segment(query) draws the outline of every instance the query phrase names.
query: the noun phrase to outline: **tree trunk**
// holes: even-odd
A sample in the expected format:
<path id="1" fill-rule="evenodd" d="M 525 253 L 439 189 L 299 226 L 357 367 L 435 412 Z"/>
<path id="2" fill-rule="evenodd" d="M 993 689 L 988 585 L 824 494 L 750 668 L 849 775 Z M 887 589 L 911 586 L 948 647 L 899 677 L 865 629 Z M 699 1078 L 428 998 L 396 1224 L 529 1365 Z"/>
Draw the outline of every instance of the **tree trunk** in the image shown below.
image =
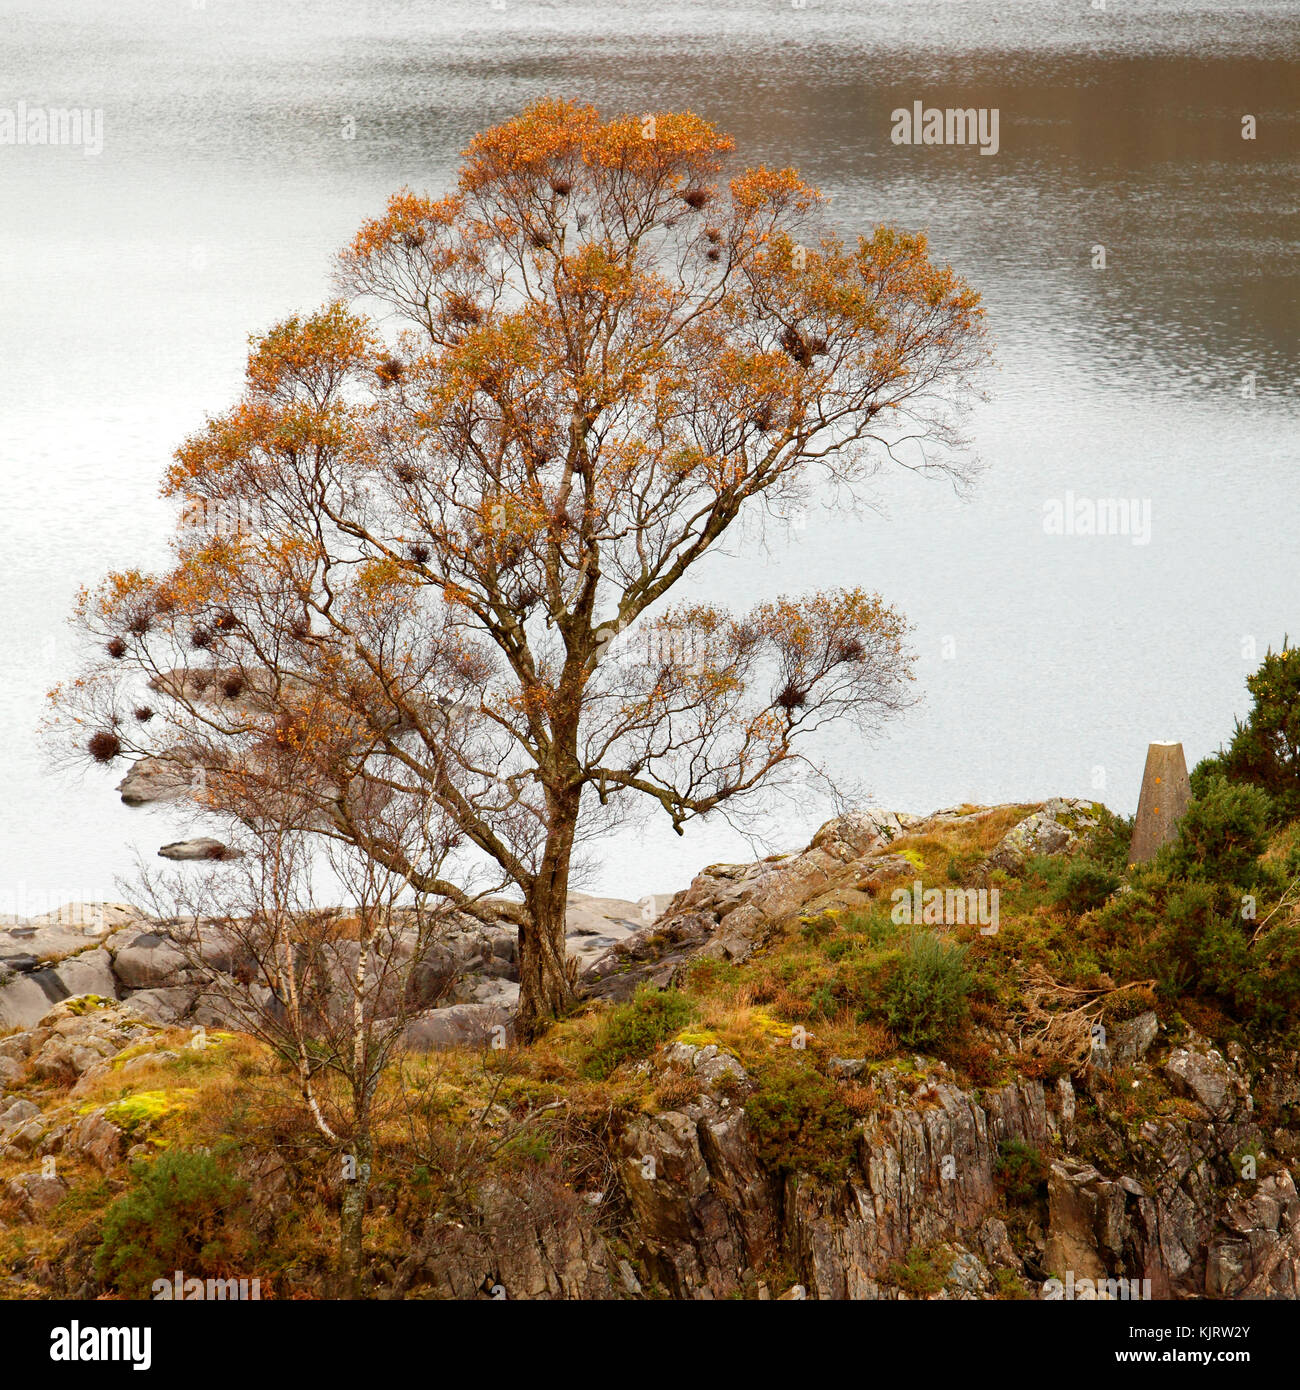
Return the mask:
<path id="1" fill-rule="evenodd" d="M 573 1005 L 574 995 L 568 969 L 566 946 L 568 880 L 577 816 L 577 800 L 570 805 L 553 805 L 551 824 L 541 870 L 529 887 L 526 896 L 531 922 L 519 930 L 519 950 L 520 1000 L 516 1029 L 524 1042 L 539 1036 L 549 1023 L 565 1015 Z"/>
<path id="2" fill-rule="evenodd" d="M 371 1143 L 367 1135 L 355 1145 L 356 1152 L 343 1158 L 351 1157 L 355 1163 L 355 1171 L 350 1179 L 345 1176 L 340 1219 L 340 1261 L 344 1298 L 360 1299 L 363 1268 L 363 1240 L 364 1218 L 371 1168 Z"/>

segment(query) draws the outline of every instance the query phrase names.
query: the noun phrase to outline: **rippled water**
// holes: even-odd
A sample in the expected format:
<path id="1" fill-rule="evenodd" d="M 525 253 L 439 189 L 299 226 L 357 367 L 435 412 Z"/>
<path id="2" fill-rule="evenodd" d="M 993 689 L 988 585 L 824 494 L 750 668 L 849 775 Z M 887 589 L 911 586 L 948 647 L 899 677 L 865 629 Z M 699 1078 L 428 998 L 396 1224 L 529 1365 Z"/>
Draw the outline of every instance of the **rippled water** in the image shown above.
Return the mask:
<path id="1" fill-rule="evenodd" d="M 605 109 L 695 108 L 734 134 L 746 158 L 794 164 L 826 190 L 848 230 L 883 220 L 929 229 L 934 247 L 985 292 L 1000 365 L 973 429 L 986 474 L 969 502 L 907 475 L 881 475 L 881 516 L 814 515 L 786 541 L 712 561 L 694 582 L 714 598 L 738 601 L 845 581 L 878 588 L 914 620 L 924 703 L 871 749 L 844 738 L 830 752 L 835 766 L 896 808 L 1092 793 L 1131 811 L 1148 740 L 1180 737 L 1191 760 L 1218 744 L 1243 706 L 1251 653 L 1300 630 L 1296 227 L 1300 217 L 1294 65 L 1300 54 L 1300 7 L 1293 3 L 984 3 L 980 0 L 874 0 L 852 3 L 493 4 L 120 0 L 111 6 L 7 0 L 0 15 L 0 105 L 74 105 L 104 110 L 104 152 L 0 146 L 0 505 L 6 543 L 0 574 L 0 724 L 7 736 L 8 787 L 0 809 L 0 896 L 102 897 L 137 842 L 147 856 L 180 829 L 174 818 L 121 808 L 109 777 L 55 778 L 32 737 L 45 689 L 76 664 L 62 624 L 75 588 L 115 564 L 160 561 L 169 514 L 155 492 L 174 444 L 237 392 L 247 334 L 324 297 L 331 254 L 396 185 L 441 189 L 473 132 L 548 91 L 592 100 Z M 705 861 L 750 852 L 727 826 L 693 828 L 683 840 L 652 826 L 608 845 L 595 889 L 626 896 L 678 887 Z M 890 111 L 914 102 L 999 109 L 1001 151 L 891 145 Z M 1151 539 L 1045 535 L 1043 504 L 1066 495 L 1150 500 Z M 798 844 L 822 814 L 814 804 L 787 809 L 773 847 Z M 1257 117 L 1257 139 L 1241 139 L 1242 115 Z M 1090 267 L 1096 244 L 1107 247 L 1107 270 Z"/>

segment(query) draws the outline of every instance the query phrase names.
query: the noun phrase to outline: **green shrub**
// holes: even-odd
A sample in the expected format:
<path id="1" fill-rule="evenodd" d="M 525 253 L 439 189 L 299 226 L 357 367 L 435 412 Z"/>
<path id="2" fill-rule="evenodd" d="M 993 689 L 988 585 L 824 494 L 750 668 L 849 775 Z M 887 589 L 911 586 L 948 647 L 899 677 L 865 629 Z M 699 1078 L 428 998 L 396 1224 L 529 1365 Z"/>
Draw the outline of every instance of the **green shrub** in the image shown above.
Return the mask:
<path id="1" fill-rule="evenodd" d="M 692 1002 L 676 990 L 659 990 L 643 985 L 630 1001 L 613 1006 L 605 1016 L 595 1037 L 584 1054 L 581 1066 L 582 1073 L 587 1079 L 604 1080 L 625 1060 L 645 1057 L 692 1019 L 693 1011 Z"/>
<path id="2" fill-rule="evenodd" d="M 1135 816 L 1119 817 L 1103 806 L 1098 826 L 1087 837 L 1087 859 L 1117 875 L 1122 875 L 1128 864 L 1135 821 Z"/>
<path id="3" fill-rule="evenodd" d="M 765 1075 L 744 1107 L 760 1161 L 776 1175 L 806 1171 L 832 1180 L 844 1177 L 853 1148 L 855 1118 L 838 1096 L 834 1082 L 810 1068 L 787 1062 Z"/>
<path id="4" fill-rule="evenodd" d="M 1049 1170 L 1047 1161 L 1039 1150 L 1019 1139 L 1001 1141 L 995 1165 L 995 1178 L 1007 1200 L 1013 1203 L 1031 1203 L 1046 1195 L 1046 1184 Z"/>
<path id="5" fill-rule="evenodd" d="M 1193 796 L 1202 797 L 1213 777 L 1223 775 L 1233 782 L 1253 784 L 1273 797 L 1275 814 L 1283 820 L 1300 816 L 1300 648 L 1290 648 L 1285 638 L 1280 652 L 1269 650 L 1258 670 L 1245 681 L 1254 705 L 1244 724 L 1238 720 L 1228 747 L 1201 761 L 1191 774 Z"/>
<path id="6" fill-rule="evenodd" d="M 886 1024 L 905 1047 L 927 1047 L 950 1037 L 962 1026 L 968 1014 L 968 997 L 975 980 L 967 964 L 968 946 L 945 940 L 931 932 L 915 931 L 897 956 L 883 987 Z"/>
<path id="7" fill-rule="evenodd" d="M 1103 905 L 1119 885 L 1119 876 L 1109 868 L 1088 857 L 1069 861 L 1064 871 L 1053 887 L 1053 901 L 1076 914 L 1081 914 Z"/>
<path id="8" fill-rule="evenodd" d="M 136 1186 L 109 1206 L 104 1219 L 101 1242 L 94 1259 L 97 1277 L 128 1297 L 143 1297 L 157 1278 L 170 1278 L 177 1268 L 197 1277 L 218 1270 L 236 1251 L 239 1240 L 229 1221 L 234 1209 L 247 1203 L 247 1184 L 224 1171 L 211 1154 L 170 1151 L 151 1162 L 135 1165 Z"/>
<path id="9" fill-rule="evenodd" d="M 911 1247 L 905 1260 L 893 1262 L 890 1266 L 888 1276 L 896 1286 L 914 1298 L 929 1298 L 940 1291 L 953 1264 L 952 1256 L 949 1252 L 921 1247 Z"/>
<path id="10" fill-rule="evenodd" d="M 1159 918 L 1138 933 L 1136 940 L 1116 951 L 1116 973 L 1130 978 L 1153 977 L 1160 995 L 1173 1002 L 1188 994 L 1212 998 L 1238 1021 L 1273 1029 L 1285 1027 L 1294 1019 L 1300 1003 L 1300 928 L 1288 923 L 1272 926 L 1252 945 L 1257 920 L 1241 918 L 1243 893 L 1229 885 L 1193 881 L 1169 885 L 1162 895 L 1142 894 L 1143 901 L 1160 901 Z"/>
<path id="11" fill-rule="evenodd" d="M 1204 780 L 1202 793 L 1191 802 L 1179 826 L 1178 839 L 1161 850 L 1162 865 L 1176 878 L 1250 887 L 1258 878 L 1258 858 L 1266 846 L 1269 821 L 1272 809 L 1268 795 L 1255 785 L 1231 782 L 1219 774 Z"/>

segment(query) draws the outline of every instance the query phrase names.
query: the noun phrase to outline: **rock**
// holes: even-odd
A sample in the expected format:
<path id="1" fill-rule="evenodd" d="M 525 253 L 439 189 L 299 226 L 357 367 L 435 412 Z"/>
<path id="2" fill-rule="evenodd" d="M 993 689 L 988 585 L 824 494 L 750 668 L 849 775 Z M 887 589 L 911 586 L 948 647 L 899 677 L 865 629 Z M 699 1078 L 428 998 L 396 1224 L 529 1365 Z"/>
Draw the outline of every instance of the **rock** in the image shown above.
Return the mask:
<path id="1" fill-rule="evenodd" d="M 461 1046 L 485 1047 L 493 1044 L 494 1038 L 500 1037 L 508 1044 L 514 1041 L 512 1018 L 508 1009 L 489 1003 L 466 1003 L 430 1010 L 418 1015 L 407 1024 L 404 1035 L 405 1045 L 416 1051 L 429 1051 Z M 498 1026 L 505 1031 L 501 1035 L 494 1032 Z"/>
<path id="2" fill-rule="evenodd" d="M 45 1176 L 38 1172 L 22 1174 L 9 1180 L 6 1186 L 6 1193 L 10 1200 L 16 1203 L 23 1216 L 29 1221 L 37 1221 L 61 1201 L 68 1191 L 67 1184 L 57 1176 Z"/>
<path id="3" fill-rule="evenodd" d="M 121 1160 L 124 1144 L 124 1135 L 122 1130 L 106 1118 L 104 1109 L 97 1109 L 84 1117 L 75 1127 L 65 1145 L 71 1153 L 86 1157 L 102 1171 L 107 1172 Z"/>
<path id="4" fill-rule="evenodd" d="M 173 1062 L 180 1060 L 180 1054 L 169 1049 L 162 1049 L 156 1052 L 143 1053 L 127 1060 L 120 1066 L 123 1074 L 146 1067 Z"/>
<path id="5" fill-rule="evenodd" d="M 1178 1092 L 1200 1103 L 1215 1119 L 1224 1119 L 1231 1115 L 1236 1103 L 1238 1079 L 1233 1069 L 1216 1053 L 1205 1055 L 1184 1049 L 1177 1049 L 1171 1053 L 1164 1066 L 1165 1074 Z"/>
<path id="6" fill-rule="evenodd" d="M 1157 1015 L 1152 1011 L 1147 1011 L 1129 1019 L 1112 1024 L 1108 1037 L 1108 1047 L 1117 1066 L 1132 1066 L 1143 1058 L 1158 1036 L 1159 1026 Z"/>
<path id="7" fill-rule="evenodd" d="M 1108 1272 L 1097 1250 L 1097 1229 L 1099 1210 L 1104 1209 L 1114 1185 L 1105 1182 L 1095 1168 L 1084 1164 L 1058 1162 L 1051 1165 L 1048 1182 L 1049 1224 L 1044 1265 L 1049 1276 L 1063 1280 L 1072 1272 L 1075 1280 L 1104 1278 Z"/>
<path id="8" fill-rule="evenodd" d="M 828 1068 L 832 1076 L 843 1079 L 855 1078 L 863 1073 L 867 1067 L 867 1060 L 863 1058 L 844 1058 L 831 1056 L 828 1062 Z"/>
<path id="9" fill-rule="evenodd" d="M 613 1275 L 616 1262 L 596 1224 L 597 1212 L 543 1168 L 525 1177 L 505 1177 L 484 1182 L 477 1193 L 474 1223 L 436 1221 L 401 1263 L 387 1297 L 401 1297 L 413 1280 L 420 1278 L 436 1298 L 469 1299 L 501 1296 L 509 1300 L 554 1299 L 611 1299 L 626 1291 L 627 1277 Z"/>
<path id="10" fill-rule="evenodd" d="M 998 1218 L 988 1217 L 978 1227 L 978 1239 L 986 1261 L 991 1266 L 1011 1269 L 1018 1273 L 1023 1272 L 1022 1263 L 1011 1243 L 1005 1223 Z"/>
<path id="11" fill-rule="evenodd" d="M 198 992 L 196 988 L 178 987 L 163 987 L 133 991 L 124 1000 L 125 1007 L 140 1017 L 156 1024 L 169 1025 L 176 1023 L 187 1015 L 193 1006 Z"/>
<path id="12" fill-rule="evenodd" d="M 642 983 L 663 987 L 694 956 L 742 963 L 764 945 L 779 925 L 798 914 L 869 906 L 888 883 L 916 872 L 911 862 L 889 848 L 900 835 L 924 833 L 982 820 L 1005 811 L 1000 807 L 967 809 L 960 806 L 922 817 L 874 809 L 857 810 L 825 823 L 802 853 L 772 856 L 752 864 L 716 864 L 705 868 L 653 923 L 641 926 L 585 963 L 578 978 L 582 991 L 593 998 L 626 999 Z M 1059 800 L 1045 803 L 1044 816 L 1064 843 L 1095 822 L 1100 810 L 1091 803 Z"/>
<path id="13" fill-rule="evenodd" d="M 15 1132 L 34 1119 L 39 1119 L 41 1112 L 38 1106 L 26 1099 L 14 1097 L 5 1102 L 0 1101 L 0 1140 L 6 1140 L 9 1135 Z"/>
<path id="14" fill-rule="evenodd" d="M 678 1066 L 694 1074 L 708 1087 L 715 1087 L 725 1076 L 742 1083 L 748 1082 L 748 1075 L 738 1059 L 715 1044 L 696 1045 L 683 1042 L 669 1044 L 663 1051 L 662 1060 L 666 1064 Z"/>
<path id="15" fill-rule="evenodd" d="M 1158 1035 L 1159 1027 L 1157 1016 L 1153 1011 L 1147 1011 L 1132 1018 L 1111 1024 L 1107 1033 L 1107 1040 L 1105 1046 L 1094 1046 L 1090 1055 L 1091 1065 L 1103 1072 L 1109 1072 L 1118 1067 L 1130 1067 L 1143 1058 Z"/>
<path id="16" fill-rule="evenodd" d="M 132 990 L 179 986 L 187 982 L 190 970 L 186 954 L 172 941 L 155 930 L 132 935 L 124 933 L 114 939 L 113 969 L 122 988 Z"/>
<path id="17" fill-rule="evenodd" d="M 630 937 L 650 920 L 643 914 L 639 905 L 626 900 L 594 897 L 571 893 L 567 899 L 566 918 L 566 951 L 569 956 L 577 960 L 579 971 L 586 970 L 606 951 Z"/>
<path id="18" fill-rule="evenodd" d="M 710 941 L 715 927 L 714 919 L 701 913 L 674 914 L 666 921 L 642 928 L 601 953 L 579 977 L 585 993 L 591 997 L 625 1001 L 644 983 L 665 987 L 671 980 L 677 968 L 695 955 L 698 949 Z"/>
<path id="19" fill-rule="evenodd" d="M 1042 809 L 1025 818 L 1006 834 L 984 864 L 986 870 L 999 869 L 1013 875 L 1020 873 L 1032 857 L 1058 854 L 1074 848 L 1086 832 L 1100 824 L 1101 804 L 1074 799 L 1054 798 L 1045 803 Z"/>
<path id="20" fill-rule="evenodd" d="M 37 924 L 25 923 L 0 930 L 0 972 L 7 970 L 17 973 L 26 973 L 57 962 L 67 956 L 86 948 L 88 943 L 102 939 L 102 932 L 93 926 L 85 927 L 63 924 Z"/>
<path id="21" fill-rule="evenodd" d="M 41 1020 L 52 1005 L 76 996 L 93 995 L 113 999 L 117 998 L 117 984 L 112 971 L 110 957 L 106 950 L 98 948 L 67 957 L 57 964 L 11 977 L 0 988 L 0 1028 L 29 1028 Z"/>
<path id="22" fill-rule="evenodd" d="M 125 804 L 135 806 L 177 801 L 191 795 L 191 775 L 183 764 L 165 756 L 145 756 L 134 762 L 127 774 L 116 788 Z"/>
<path id="23" fill-rule="evenodd" d="M 975 1300 L 986 1297 L 992 1286 L 992 1281 L 984 1264 L 973 1252 L 959 1248 L 954 1254 L 944 1280 L 945 1291 L 954 1299 Z"/>
<path id="24" fill-rule="evenodd" d="M 158 856 L 175 861 L 199 861 L 220 862 L 242 857 L 242 852 L 233 849 L 217 839 L 210 837 L 200 837 L 163 845 L 158 851 Z"/>
<path id="25" fill-rule="evenodd" d="M 638 926 L 648 925 L 656 921 L 669 910 L 676 894 L 649 894 L 638 899 L 635 905 Z"/>
<path id="26" fill-rule="evenodd" d="M 85 944 L 84 936 L 97 936 L 140 920 L 142 913 L 130 904 L 104 901 L 100 902 L 71 902 L 47 913 L 27 919 L 25 926 L 42 932 L 47 928 L 71 929 L 83 938 L 72 949 Z M 17 926 L 9 929 L 17 932 Z"/>
<path id="27" fill-rule="evenodd" d="M 640 905 L 627 900 L 596 897 L 573 893 L 567 897 L 566 912 L 566 935 L 570 937 L 591 936 L 604 936 L 622 939 L 646 924 Z"/>
<path id="28" fill-rule="evenodd" d="M 488 976 L 470 976 L 458 982 L 454 995 L 456 1003 L 492 1005 L 510 1014 L 517 1008 L 521 985 L 516 981 Z"/>

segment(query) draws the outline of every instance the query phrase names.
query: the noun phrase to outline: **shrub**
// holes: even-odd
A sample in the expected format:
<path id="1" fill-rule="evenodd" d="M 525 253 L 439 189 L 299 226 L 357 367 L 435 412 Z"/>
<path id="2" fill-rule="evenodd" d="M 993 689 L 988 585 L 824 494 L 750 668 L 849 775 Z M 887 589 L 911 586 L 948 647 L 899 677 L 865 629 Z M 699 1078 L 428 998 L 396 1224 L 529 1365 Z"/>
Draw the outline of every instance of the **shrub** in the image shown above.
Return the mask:
<path id="1" fill-rule="evenodd" d="M 895 1285 L 913 1298 L 928 1298 L 941 1291 L 953 1262 L 950 1255 L 941 1250 L 913 1247 L 905 1260 L 893 1262 L 889 1268 L 889 1277 Z"/>
<path id="2" fill-rule="evenodd" d="M 1284 820 L 1300 815 L 1300 648 L 1290 648 L 1285 638 L 1280 652 L 1268 651 L 1259 669 L 1245 681 L 1254 702 L 1245 724 L 1238 720 L 1228 747 L 1205 759 L 1192 772 L 1192 792 L 1201 798 L 1214 776 L 1225 776 L 1231 781 L 1256 785 L 1274 798 L 1274 812 Z"/>
<path id="3" fill-rule="evenodd" d="M 854 1116 L 839 1096 L 833 1081 L 811 1069 L 787 1062 L 767 1074 L 744 1107 L 760 1161 L 774 1173 L 808 1172 L 832 1180 L 844 1177 L 853 1148 Z"/>
<path id="4" fill-rule="evenodd" d="M 1219 774 L 1204 780 L 1202 793 L 1191 802 L 1179 826 L 1179 837 L 1162 852 L 1171 876 L 1192 881 L 1205 881 L 1249 887 L 1259 878 L 1257 861 L 1266 844 L 1271 807 L 1269 796 L 1256 786 L 1231 782 Z"/>
<path id="5" fill-rule="evenodd" d="M 1188 994 L 1212 997 L 1237 1020 L 1269 1028 L 1284 1027 L 1294 1016 L 1300 1000 L 1300 929 L 1288 922 L 1271 928 L 1252 945 L 1254 921 L 1241 919 L 1241 894 L 1229 886 L 1200 882 L 1173 885 L 1165 895 L 1158 925 L 1128 949 L 1120 952 L 1117 962 L 1122 973 L 1153 976 L 1160 994 L 1171 1001 Z"/>
<path id="6" fill-rule="evenodd" d="M 610 1009 L 584 1054 L 581 1068 L 584 1078 L 604 1081 L 624 1060 L 646 1057 L 656 1047 L 691 1020 L 693 1009 L 690 1001 L 676 990 L 657 990 L 642 985 L 631 1000 Z"/>
<path id="7" fill-rule="evenodd" d="M 890 1029 L 905 1047 L 923 1047 L 932 1045 L 949 1037 L 961 1027 L 968 1015 L 968 997 L 975 981 L 967 965 L 968 947 L 961 943 L 946 941 L 933 932 L 913 932 L 883 986 L 886 1021 Z"/>
<path id="8" fill-rule="evenodd" d="M 1053 887 L 1053 901 L 1077 915 L 1103 905 L 1119 885 L 1119 877 L 1111 869 L 1089 858 L 1081 858 L 1069 862 L 1063 873 Z"/>
<path id="9" fill-rule="evenodd" d="M 97 1276 L 127 1296 L 143 1297 L 157 1278 L 170 1278 L 177 1268 L 198 1276 L 217 1269 L 233 1254 L 237 1242 L 229 1222 L 231 1211 L 246 1202 L 247 1184 L 225 1172 L 211 1154 L 174 1151 L 133 1169 L 138 1184 L 109 1207 L 104 1219 L 101 1243 L 94 1258 Z"/>
<path id="10" fill-rule="evenodd" d="M 1006 1199 L 1013 1203 L 1031 1203 L 1046 1195 L 1048 1164 L 1041 1151 L 1019 1139 L 1008 1139 L 1000 1144 L 998 1157 L 995 1163 L 995 1178 Z"/>

